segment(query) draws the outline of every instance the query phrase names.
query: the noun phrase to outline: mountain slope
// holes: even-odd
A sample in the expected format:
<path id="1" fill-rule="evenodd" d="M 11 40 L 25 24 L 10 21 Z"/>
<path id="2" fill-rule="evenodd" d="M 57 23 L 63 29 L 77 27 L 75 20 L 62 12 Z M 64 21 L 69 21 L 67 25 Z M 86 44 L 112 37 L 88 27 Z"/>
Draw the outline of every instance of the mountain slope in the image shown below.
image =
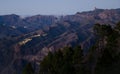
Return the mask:
<path id="1" fill-rule="evenodd" d="M 0 25 L 1 23 L 0 29 L 1 27 L 0 36 L 1 39 L 0 44 L 0 51 L 1 55 L 0 60 L 0 74 L 8 74 L 7 71 L 12 74 L 12 72 L 16 72 L 19 74 L 27 62 L 32 62 L 36 69 L 39 64 L 39 63 L 47 54 L 50 51 L 54 52 L 55 51 L 66 46 L 73 46 L 73 48 L 76 44 L 81 45 L 85 54 L 87 53 L 89 48 L 94 44 L 96 39 L 94 35 L 93 36 L 93 31 L 92 29 L 94 25 L 94 24 L 98 23 L 103 24 L 111 24 L 113 27 L 116 22 L 120 21 L 120 9 L 114 9 L 108 10 L 100 9 L 96 9 L 96 10 L 85 12 L 79 13 L 79 12 L 73 15 L 60 16 L 60 17 L 51 16 L 39 15 L 22 18 L 19 16 L 14 14 L 10 15 L 6 15 L 0 16 Z M 10 57 L 9 59 L 5 59 L 9 57 L 7 56 L 11 56 Z"/>

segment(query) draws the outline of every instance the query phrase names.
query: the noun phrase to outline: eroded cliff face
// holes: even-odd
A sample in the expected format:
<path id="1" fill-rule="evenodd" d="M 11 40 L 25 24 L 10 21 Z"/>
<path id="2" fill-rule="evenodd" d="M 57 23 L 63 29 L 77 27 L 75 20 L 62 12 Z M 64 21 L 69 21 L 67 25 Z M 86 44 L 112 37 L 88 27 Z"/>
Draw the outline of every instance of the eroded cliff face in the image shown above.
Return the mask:
<path id="1" fill-rule="evenodd" d="M 77 13 L 74 15 L 58 16 L 60 17 L 52 16 L 39 15 L 23 18 L 22 18 L 19 16 L 14 14 L 10 15 L 0 16 L 0 74 L 12 74 L 16 72 L 19 74 L 22 70 L 24 66 L 27 62 L 32 62 L 32 63 L 36 69 L 38 65 L 39 65 L 41 60 L 46 56 L 49 51 L 53 51 L 51 52 L 58 51 L 56 50 L 66 46 L 70 46 L 81 45 L 84 50 L 84 53 L 87 53 L 90 46 L 91 47 L 95 42 L 95 36 L 93 35 L 93 31 L 92 29 L 94 25 L 94 24 L 98 23 L 103 24 L 111 24 L 113 27 L 116 22 L 120 21 L 120 9 L 113 9 L 109 10 L 99 9 L 96 10 L 87 12 Z"/>

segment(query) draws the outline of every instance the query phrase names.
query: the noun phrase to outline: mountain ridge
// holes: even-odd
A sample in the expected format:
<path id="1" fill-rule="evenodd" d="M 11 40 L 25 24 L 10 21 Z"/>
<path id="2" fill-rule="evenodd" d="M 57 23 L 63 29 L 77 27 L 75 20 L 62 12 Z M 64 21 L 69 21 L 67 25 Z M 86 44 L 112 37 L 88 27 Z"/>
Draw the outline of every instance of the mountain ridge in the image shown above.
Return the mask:
<path id="1" fill-rule="evenodd" d="M 46 56 L 49 51 L 53 51 L 51 52 L 57 51 L 57 50 L 66 46 L 70 46 L 81 45 L 84 50 L 84 53 L 87 53 L 89 48 L 95 43 L 95 37 L 93 34 L 93 28 L 94 24 L 98 23 L 103 24 L 109 24 L 113 26 L 119 21 L 120 17 L 120 9 L 112 9 L 110 10 L 99 9 L 87 12 L 77 13 L 73 15 L 69 15 L 57 17 L 53 16 L 37 15 L 24 18 L 20 18 L 20 16 L 15 14 L 10 15 L 0 16 L 0 40 L 1 38 L 0 45 L 0 74 L 8 74 L 7 71 L 12 74 L 13 74 L 14 71 L 20 74 L 23 68 L 27 62 L 31 62 L 37 69 L 37 67 L 42 59 Z M 19 44 L 22 43 L 24 44 Z"/>

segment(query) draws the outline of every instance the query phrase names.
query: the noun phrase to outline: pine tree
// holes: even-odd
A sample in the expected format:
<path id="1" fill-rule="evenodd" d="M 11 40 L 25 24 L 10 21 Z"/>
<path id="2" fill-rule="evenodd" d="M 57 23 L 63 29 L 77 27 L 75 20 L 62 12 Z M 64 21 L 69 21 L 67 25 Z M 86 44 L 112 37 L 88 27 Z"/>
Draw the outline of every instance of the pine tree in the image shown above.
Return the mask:
<path id="1" fill-rule="evenodd" d="M 32 63 L 28 63 L 24 68 L 22 74 L 34 74 L 34 70 L 31 64 Z"/>

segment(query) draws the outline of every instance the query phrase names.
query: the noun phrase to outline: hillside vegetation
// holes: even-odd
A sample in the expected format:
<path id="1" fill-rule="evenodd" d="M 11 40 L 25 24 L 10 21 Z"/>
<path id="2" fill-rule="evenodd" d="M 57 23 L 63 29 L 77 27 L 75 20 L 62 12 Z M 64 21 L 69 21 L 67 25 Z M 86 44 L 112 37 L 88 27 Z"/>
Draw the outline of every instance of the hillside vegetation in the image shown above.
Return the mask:
<path id="1" fill-rule="evenodd" d="M 48 54 L 43 60 L 40 65 L 39 74 L 120 74 L 120 41 L 120 22 L 116 24 L 114 28 L 113 29 L 110 25 L 102 24 L 104 25 L 99 24 L 95 24 L 94 29 L 94 34 L 96 35 L 97 39 L 96 44 L 92 46 L 89 50 L 88 54 L 86 55 L 83 54 L 83 51 L 80 46 L 77 46 L 73 48 L 69 47 L 65 47 L 64 49 L 61 49 L 55 52 L 49 52 Z M 28 74 L 27 72 L 24 74 Z M 34 71 L 33 73 L 30 74 L 34 74 Z M 27 68 L 26 70 L 28 70 Z"/>
<path id="2" fill-rule="evenodd" d="M 86 69 L 92 69 L 89 71 L 96 72 L 94 71 L 97 66 L 97 64 L 98 58 L 102 57 L 102 54 L 104 50 L 112 49 L 109 53 L 119 54 L 113 51 L 113 49 L 117 49 L 116 50 L 114 50 L 119 52 L 119 47 L 120 41 L 118 34 L 119 36 L 119 31 L 118 26 L 114 25 L 119 21 L 120 17 L 120 8 L 116 9 L 96 9 L 91 11 L 81 12 L 77 12 L 76 14 L 70 15 L 59 16 L 49 15 L 37 15 L 24 17 L 24 18 L 20 16 L 15 14 L 5 15 L 0 15 L 0 74 L 12 74 L 16 73 L 17 74 L 21 74 L 23 69 L 29 68 L 24 66 L 28 63 L 31 63 L 27 66 L 33 67 L 34 72 L 38 72 L 40 67 L 39 66 L 43 60 L 45 56 L 47 56 L 50 51 L 53 55 L 59 51 L 60 49 L 63 57 L 62 61 L 66 60 L 63 53 L 65 53 L 64 47 L 68 47 L 67 49 L 71 48 L 73 52 L 71 56 L 77 52 L 73 49 L 78 45 L 81 48 L 82 52 L 82 63 L 84 63 L 84 67 L 88 66 L 87 67 Z M 100 23 L 96 25 L 96 30 L 95 28 L 93 33 L 93 28 L 95 23 Z M 74 65 L 77 66 L 72 61 L 72 65 L 72 69 Z M 110 24 L 110 26 L 108 25 L 101 25 L 104 24 Z M 115 57 L 117 55 L 112 55 L 112 57 L 114 56 Z M 94 59 L 92 60 L 88 60 L 92 58 Z M 62 65 L 60 68 L 63 69 Z M 117 41 L 119 43 L 116 45 Z M 99 70 L 99 67 L 96 69 Z M 65 62 L 62 63 L 65 64 Z"/>

